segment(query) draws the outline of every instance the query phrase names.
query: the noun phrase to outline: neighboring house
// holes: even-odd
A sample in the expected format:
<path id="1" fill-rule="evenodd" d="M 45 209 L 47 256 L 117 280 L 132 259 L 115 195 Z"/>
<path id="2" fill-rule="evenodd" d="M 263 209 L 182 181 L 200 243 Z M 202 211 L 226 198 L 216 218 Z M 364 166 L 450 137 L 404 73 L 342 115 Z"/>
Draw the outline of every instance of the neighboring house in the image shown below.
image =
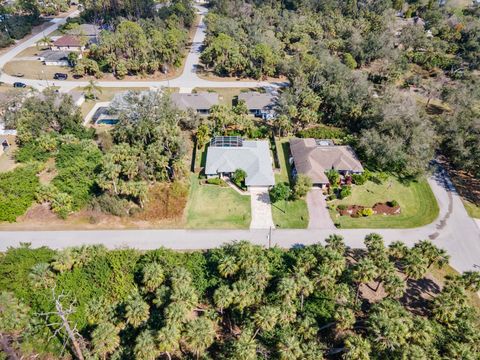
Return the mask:
<path id="1" fill-rule="evenodd" d="M 226 176 L 230 176 L 238 169 L 243 169 L 246 173 L 245 185 L 248 187 L 272 187 L 275 183 L 268 140 L 243 140 L 239 137 L 231 136 L 222 136 L 213 138 L 208 148 L 207 155 L 205 173 L 208 178 Z"/>
<path id="2" fill-rule="evenodd" d="M 178 109 L 183 110 L 192 109 L 199 114 L 204 115 L 209 115 L 211 107 L 219 104 L 219 97 L 217 93 L 199 92 L 201 93 L 194 93 L 190 94 L 186 93 L 175 93 L 171 94 L 171 99 L 173 103 Z"/>
<path id="3" fill-rule="evenodd" d="M 83 45 L 80 37 L 71 35 L 65 35 L 55 40 L 51 47 L 51 50 L 56 51 L 71 51 L 82 52 L 85 50 L 85 46 Z"/>
<path id="4" fill-rule="evenodd" d="M 44 50 L 46 51 L 42 51 L 39 55 L 39 59 L 44 65 L 53 66 L 71 66 L 70 61 L 69 63 L 68 57 L 71 52 L 65 51 Z"/>
<path id="5" fill-rule="evenodd" d="M 273 117 L 273 108 L 275 104 L 276 98 L 273 94 L 256 92 L 246 92 L 238 94 L 238 101 L 244 101 L 250 113 L 257 117 L 261 117 L 264 119 L 268 119 Z"/>
<path id="6" fill-rule="evenodd" d="M 336 170 L 343 175 L 362 173 L 364 170 L 356 155 L 350 146 L 335 146 L 331 140 L 319 140 L 311 138 L 302 139 L 298 138 L 290 139 L 290 149 L 292 157 L 289 161 L 292 163 L 293 175 L 300 174 L 306 175 L 311 179 L 314 186 L 324 187 L 329 183 L 326 172 L 332 169 Z"/>
<path id="7" fill-rule="evenodd" d="M 84 36 L 89 44 L 96 43 L 98 42 L 98 38 L 101 31 L 101 27 L 93 24 L 80 24 L 79 26 L 74 28 L 67 31 L 67 34 L 73 36 Z"/>

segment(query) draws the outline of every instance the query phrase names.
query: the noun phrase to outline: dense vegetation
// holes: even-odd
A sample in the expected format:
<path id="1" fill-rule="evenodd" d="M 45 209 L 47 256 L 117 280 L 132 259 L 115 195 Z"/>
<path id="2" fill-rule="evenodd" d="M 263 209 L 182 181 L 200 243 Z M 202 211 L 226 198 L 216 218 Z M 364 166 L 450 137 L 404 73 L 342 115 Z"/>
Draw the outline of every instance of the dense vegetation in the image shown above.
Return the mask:
<path id="1" fill-rule="evenodd" d="M 195 20 L 195 12 L 191 0 L 175 0 L 168 3 L 157 12 L 154 8 L 154 4 L 150 1 L 141 1 L 133 3 L 123 2 L 85 2 L 86 8 L 82 15 L 82 19 L 72 21 L 91 21 L 102 24 L 104 30 L 100 32 L 98 43 L 92 44 L 87 57 L 74 61 L 76 74 L 81 75 L 87 74 L 101 77 L 103 72 L 109 72 L 120 78 L 130 75 L 153 73 L 157 71 L 167 72 L 170 67 L 180 67 L 185 48 L 188 42 L 188 31 Z"/>
<path id="2" fill-rule="evenodd" d="M 283 1 L 214 0 L 206 21 L 208 26 L 206 45 L 201 58 L 207 69 L 219 75 L 261 78 L 267 76 L 285 75 L 291 84 L 279 97 L 274 127 L 282 134 L 290 132 L 296 133 L 317 124 L 326 124 L 344 128 L 354 135 L 350 140 L 371 168 L 399 173 L 404 176 L 417 175 L 425 170 L 436 149 L 440 149 L 458 167 L 480 177 L 478 106 L 480 99 L 478 75 L 473 70 L 478 69 L 480 54 L 479 20 L 480 6 L 474 5 L 461 9 L 441 5 L 434 1 Z M 433 99 L 448 104 L 445 108 L 431 105 Z M 401 9 L 403 16 L 395 15 Z"/>
<path id="3" fill-rule="evenodd" d="M 205 252 L 181 253 L 162 249 L 145 252 L 130 250 L 108 251 L 100 246 L 75 248 L 58 251 L 42 248 L 34 250 L 25 247 L 8 250 L 0 260 L 0 285 L 2 304 L 7 305 L 0 308 L 0 333 L 3 340 L 0 345 L 6 354 L 43 355 L 49 353 L 58 358 L 69 356 L 60 352 L 63 346 L 76 358 L 131 359 L 184 358 L 225 359 L 321 359 L 325 357 L 351 359 L 474 359 L 479 352 L 478 311 L 469 304 L 469 292 L 480 288 L 480 275 L 472 271 L 450 278 L 441 291 L 434 290 L 422 297 L 425 272 L 430 268 L 447 264 L 448 256 L 429 241 L 418 242 L 411 250 L 398 241 L 386 249 L 380 236 L 372 233 L 365 238 L 366 252 L 346 248 L 340 236 L 329 236 L 326 248 L 318 244 L 285 251 L 277 248 L 265 249 L 242 241 Z"/>
<path id="4" fill-rule="evenodd" d="M 40 15 L 54 15 L 61 11 L 66 11 L 69 6 L 69 2 L 64 0 L 55 0 L 46 2 L 35 0 L 18 0 L 13 2 L 4 2 L 0 3 L 0 48 L 5 47 L 22 38 L 31 32 L 32 27 L 41 23 Z"/>
<path id="5" fill-rule="evenodd" d="M 18 182 L 21 172 L 6 173 L 1 181 L 2 195 L 9 201 L 2 202 L 2 220 L 13 221 L 29 207 L 35 198 L 39 203 L 49 203 L 52 210 L 64 219 L 71 213 L 87 206 L 120 216 L 142 211 L 149 199 L 150 191 L 159 183 L 177 183 L 172 187 L 162 187 L 174 200 L 180 193 L 185 198 L 187 173 L 184 160 L 187 149 L 183 129 L 195 130 L 198 124 L 198 118 L 192 113 L 180 111 L 173 106 L 168 93 L 148 92 L 143 94 L 133 92 L 126 95 L 120 104 L 113 105 L 118 112 L 121 123 L 111 132 L 104 133 L 97 140 L 92 130 L 83 126 L 83 120 L 79 110 L 73 103 L 71 97 L 47 90 L 43 93 L 23 99 L 15 98 L 16 106 L 6 103 L 4 116 L 7 126 L 17 128 L 17 142 L 19 147 L 16 153 L 16 160 L 26 164 L 35 163 L 28 175 Z M 48 172 L 54 174 L 53 178 L 45 181 L 39 187 L 36 175 Z M 14 206 L 10 205 L 17 196 L 18 191 L 22 191 L 22 200 Z M 158 198 L 154 191 L 153 198 Z M 148 213 L 153 211 L 151 206 Z"/>

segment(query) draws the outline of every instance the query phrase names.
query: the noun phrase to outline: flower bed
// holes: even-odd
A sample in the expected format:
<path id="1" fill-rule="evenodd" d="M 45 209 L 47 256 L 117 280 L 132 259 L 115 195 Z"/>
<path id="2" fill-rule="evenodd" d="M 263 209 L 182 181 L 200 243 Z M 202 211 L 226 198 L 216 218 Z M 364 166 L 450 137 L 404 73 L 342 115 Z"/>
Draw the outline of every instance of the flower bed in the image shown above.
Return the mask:
<path id="1" fill-rule="evenodd" d="M 392 206 L 388 203 L 376 203 L 371 209 L 373 214 L 384 215 L 396 215 L 400 214 L 401 210 L 399 205 Z M 361 216 L 369 216 L 365 210 L 370 208 L 360 205 L 349 205 L 344 208 L 337 208 L 338 213 L 342 216 L 360 217 Z"/>

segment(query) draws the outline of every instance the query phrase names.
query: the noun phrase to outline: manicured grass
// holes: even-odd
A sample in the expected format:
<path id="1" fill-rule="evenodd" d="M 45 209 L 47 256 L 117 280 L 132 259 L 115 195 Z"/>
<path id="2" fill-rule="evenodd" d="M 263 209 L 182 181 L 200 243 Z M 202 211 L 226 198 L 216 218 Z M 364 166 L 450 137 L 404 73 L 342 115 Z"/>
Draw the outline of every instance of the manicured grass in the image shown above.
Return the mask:
<path id="1" fill-rule="evenodd" d="M 213 185 L 202 185 L 196 174 L 191 175 L 191 186 L 188 204 L 187 205 L 187 228 L 193 228 L 206 229 L 211 228 L 220 229 L 249 228 L 251 220 L 251 211 L 250 196 L 242 196 L 229 187 L 224 187 Z"/>
<path id="2" fill-rule="evenodd" d="M 333 221 L 338 224 L 343 228 L 410 228 L 419 227 L 433 222 L 438 215 L 439 211 L 438 205 L 427 181 L 423 178 L 418 180 L 407 183 L 401 183 L 396 179 L 391 177 L 381 185 L 370 181 L 361 186 L 354 186 L 352 189 L 352 195 L 343 200 L 337 200 L 330 202 L 336 208 L 337 204 L 372 206 L 376 203 L 392 200 L 396 200 L 400 205 L 402 214 L 386 216 L 380 215 L 375 215 L 368 217 L 353 218 L 346 216 L 339 216 L 336 210 L 330 210 Z"/>
<path id="3" fill-rule="evenodd" d="M 463 202 L 465 208 L 467 212 L 470 217 L 480 219 L 480 206 L 477 205 L 469 201 L 464 199 Z"/>
<path id="4" fill-rule="evenodd" d="M 300 229 L 307 228 L 309 219 L 308 211 L 305 200 L 301 199 L 300 200 L 288 201 L 279 201 L 272 205 L 272 215 L 274 223 L 277 228 L 289 228 Z"/>
<path id="5" fill-rule="evenodd" d="M 303 199 L 292 201 L 280 201 L 272 205 L 272 215 L 274 223 L 277 228 L 306 228 L 308 225 L 309 217 L 307 205 Z M 275 179 L 277 184 L 283 182 L 290 184 L 291 182 L 290 176 L 291 170 L 288 160 L 289 156 L 289 145 L 288 140 L 286 137 L 285 139 L 277 140 L 276 143 L 280 165 L 280 172 L 275 174 Z"/>

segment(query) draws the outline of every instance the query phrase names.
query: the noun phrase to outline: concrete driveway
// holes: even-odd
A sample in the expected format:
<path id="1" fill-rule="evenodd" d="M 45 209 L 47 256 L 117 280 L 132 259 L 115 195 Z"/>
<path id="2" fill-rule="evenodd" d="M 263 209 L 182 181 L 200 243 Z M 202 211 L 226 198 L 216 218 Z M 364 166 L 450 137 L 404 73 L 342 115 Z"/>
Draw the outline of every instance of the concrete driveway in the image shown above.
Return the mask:
<path id="1" fill-rule="evenodd" d="M 335 229 L 334 224 L 329 214 L 327 207 L 326 201 L 321 189 L 317 188 L 312 188 L 307 195 L 306 200 L 308 208 L 309 216 L 309 220 L 308 229 Z"/>
<path id="2" fill-rule="evenodd" d="M 264 188 L 250 188 L 251 202 L 251 213 L 252 221 L 251 219 L 250 229 L 267 229 L 274 228 L 274 225 L 272 217 L 271 203 L 268 191 L 268 189 Z"/>

